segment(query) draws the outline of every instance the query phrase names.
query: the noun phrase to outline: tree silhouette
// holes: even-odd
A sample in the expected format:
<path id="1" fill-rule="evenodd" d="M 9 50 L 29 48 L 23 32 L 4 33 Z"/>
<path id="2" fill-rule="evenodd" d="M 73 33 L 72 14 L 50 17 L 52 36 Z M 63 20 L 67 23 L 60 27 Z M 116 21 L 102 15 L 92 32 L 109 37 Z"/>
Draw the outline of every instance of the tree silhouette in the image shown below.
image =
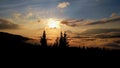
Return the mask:
<path id="1" fill-rule="evenodd" d="M 59 45 L 57 45 L 61 48 L 64 48 L 69 46 L 68 43 L 67 38 L 67 34 L 65 32 L 63 37 L 63 33 L 61 32 L 59 41 Z"/>
<path id="2" fill-rule="evenodd" d="M 54 47 L 58 47 L 59 45 L 59 37 L 57 37 L 53 45 Z"/>
<path id="3" fill-rule="evenodd" d="M 59 47 L 63 47 L 63 35 L 61 31 L 59 42 Z"/>
<path id="4" fill-rule="evenodd" d="M 64 47 L 68 47 L 69 46 L 67 38 L 67 35 L 65 31 L 63 39 L 63 43 Z"/>
<path id="5" fill-rule="evenodd" d="M 44 29 L 43 34 L 40 41 L 41 47 L 47 47 L 47 44 L 46 33 Z"/>

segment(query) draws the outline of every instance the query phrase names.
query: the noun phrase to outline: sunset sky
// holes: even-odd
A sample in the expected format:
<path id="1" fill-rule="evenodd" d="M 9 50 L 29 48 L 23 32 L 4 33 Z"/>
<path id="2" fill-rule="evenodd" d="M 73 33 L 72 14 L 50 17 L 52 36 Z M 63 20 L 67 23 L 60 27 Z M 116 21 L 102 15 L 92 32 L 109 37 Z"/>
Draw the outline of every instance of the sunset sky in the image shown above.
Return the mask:
<path id="1" fill-rule="evenodd" d="M 0 32 L 6 32 L 32 38 L 35 39 L 40 39 L 43 30 L 46 30 L 48 40 L 53 41 L 57 36 L 58 38 L 61 31 L 66 32 L 68 36 L 69 42 L 72 45 L 79 46 L 81 45 L 90 46 L 94 45 L 102 47 L 108 46 L 109 47 L 115 47 L 120 48 L 120 4 L 120 0 L 0 0 Z M 111 45 L 114 44 L 115 46 Z M 85 43 L 87 42 L 88 44 Z"/>

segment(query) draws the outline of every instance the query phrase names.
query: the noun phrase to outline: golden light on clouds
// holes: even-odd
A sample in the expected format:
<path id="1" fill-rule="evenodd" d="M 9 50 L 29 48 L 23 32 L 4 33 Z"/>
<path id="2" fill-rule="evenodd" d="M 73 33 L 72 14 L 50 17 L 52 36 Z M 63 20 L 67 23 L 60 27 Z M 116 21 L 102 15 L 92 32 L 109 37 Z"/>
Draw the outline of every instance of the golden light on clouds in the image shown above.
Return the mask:
<path id="1" fill-rule="evenodd" d="M 54 19 L 50 18 L 49 20 L 48 18 L 48 27 L 51 28 L 60 28 L 60 21 L 58 21 Z"/>

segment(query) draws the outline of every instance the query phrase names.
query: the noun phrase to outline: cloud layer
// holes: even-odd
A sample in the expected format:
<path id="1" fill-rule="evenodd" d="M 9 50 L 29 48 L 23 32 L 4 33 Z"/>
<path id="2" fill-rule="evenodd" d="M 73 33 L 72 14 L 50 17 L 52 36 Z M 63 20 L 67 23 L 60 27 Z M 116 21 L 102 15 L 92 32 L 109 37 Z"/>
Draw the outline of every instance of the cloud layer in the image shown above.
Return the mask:
<path id="1" fill-rule="evenodd" d="M 57 7 L 60 8 L 65 8 L 69 6 L 71 4 L 68 2 L 63 2 L 59 3 Z"/>
<path id="2" fill-rule="evenodd" d="M 118 21 L 120 21 L 120 15 L 112 14 L 110 18 L 106 18 L 99 20 L 95 21 L 91 20 L 83 20 L 85 19 L 78 20 L 74 19 L 64 20 L 60 23 L 73 27 L 78 26 L 93 25 L 102 24 L 115 22 Z"/>
<path id="3" fill-rule="evenodd" d="M 88 25 L 92 25 L 101 24 L 110 23 L 118 21 L 120 21 L 120 16 L 118 17 L 114 17 L 107 19 L 103 19 L 98 21 L 87 23 L 85 24 Z"/>
<path id="4" fill-rule="evenodd" d="M 4 19 L 0 19 L 0 29 L 19 29 L 21 27 L 19 25 L 15 24 L 14 23 Z"/>
<path id="5" fill-rule="evenodd" d="M 82 32 L 81 34 L 96 34 L 107 33 L 116 32 L 120 32 L 120 29 L 111 29 L 113 28 L 109 29 L 106 28 L 102 29 L 104 28 L 99 29 L 101 28 L 97 29 L 98 28 L 94 29 L 89 29 Z"/>
<path id="6" fill-rule="evenodd" d="M 78 32 L 74 33 L 69 30 L 67 33 L 71 33 L 71 38 L 70 36 L 71 41 L 70 39 L 70 44 L 74 46 L 78 46 L 83 47 L 83 46 L 88 47 L 95 47 L 106 48 L 110 48 L 114 49 L 112 48 L 119 49 L 120 49 L 120 29 L 115 29 L 113 28 L 109 29 L 105 28 L 103 29 L 100 28 L 96 29 L 90 29 L 86 30 L 81 33 Z"/>
<path id="7" fill-rule="evenodd" d="M 80 20 L 72 19 L 68 19 L 70 20 L 65 20 L 61 21 L 61 24 L 63 24 L 73 27 L 80 25 L 84 22 L 86 22 L 82 19 Z"/>

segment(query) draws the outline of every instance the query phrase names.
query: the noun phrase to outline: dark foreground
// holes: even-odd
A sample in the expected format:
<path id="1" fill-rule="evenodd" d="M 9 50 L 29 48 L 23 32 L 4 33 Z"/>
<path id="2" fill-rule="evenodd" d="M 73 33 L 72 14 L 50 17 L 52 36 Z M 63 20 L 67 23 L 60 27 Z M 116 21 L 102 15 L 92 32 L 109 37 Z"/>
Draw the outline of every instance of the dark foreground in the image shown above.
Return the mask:
<path id="1" fill-rule="evenodd" d="M 104 65 L 109 64 L 116 64 L 120 63 L 120 50 L 113 50 L 97 48 L 85 48 L 69 47 L 54 47 L 50 46 L 42 47 L 39 45 L 34 45 L 27 43 L 23 42 L 26 40 L 28 40 L 28 38 L 23 37 L 15 35 L 16 36 L 4 33 L 0 33 L 0 44 L 1 56 L 8 55 L 6 56 L 7 58 L 5 59 L 17 58 L 15 57 L 20 57 L 19 59 L 20 61 L 20 58 L 24 58 L 25 60 L 30 61 L 35 60 L 41 62 L 49 63 L 54 62 L 52 63 L 63 62 L 60 64 L 64 64 L 68 63 L 72 64 L 77 63 L 82 64 L 80 63 L 85 64 L 106 64 Z"/>

